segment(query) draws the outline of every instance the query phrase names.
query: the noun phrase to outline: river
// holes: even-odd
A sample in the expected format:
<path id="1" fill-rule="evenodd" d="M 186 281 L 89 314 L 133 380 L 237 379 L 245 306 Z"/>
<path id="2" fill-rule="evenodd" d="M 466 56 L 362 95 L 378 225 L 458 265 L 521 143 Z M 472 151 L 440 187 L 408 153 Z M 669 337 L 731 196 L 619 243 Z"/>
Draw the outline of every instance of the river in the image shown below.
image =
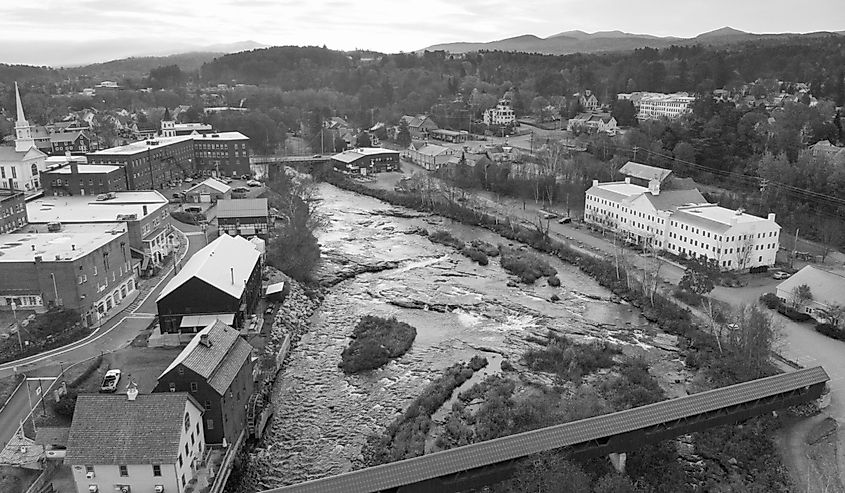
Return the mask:
<path id="1" fill-rule="evenodd" d="M 478 238 L 493 244 L 512 242 L 488 231 L 390 205 L 381 201 L 321 184 L 322 209 L 332 221 L 319 237 L 326 263 L 325 274 L 351 263 L 368 265 L 380 262 L 398 262 L 395 268 L 359 275 L 333 286 L 310 321 L 311 328 L 294 348 L 273 392 L 274 420 L 262 447 L 253 453 L 248 464 L 249 476 L 260 484 L 242 484 L 241 491 L 276 487 L 349 471 L 362 466 L 361 451 L 368 435 L 382 431 L 442 369 L 480 353 L 492 363 L 484 374 L 494 374 L 505 357 L 520 371 L 527 372 L 519 357 L 531 344 L 529 336 L 545 336 L 550 329 L 580 339 L 599 338 L 620 343 L 627 353 L 643 354 L 654 362 L 671 361 L 674 341 L 646 321 L 631 305 L 610 302 L 611 293 L 574 267 L 548 256 L 563 285 L 551 288 L 543 278 L 534 285 L 508 283 L 513 280 L 500 266 L 497 257 L 490 258 L 490 265 L 482 267 L 448 247 L 433 243 L 415 231 L 445 229 L 466 242 Z M 412 350 L 379 370 L 346 377 L 337 366 L 354 325 L 364 315 L 394 316 L 418 329 Z"/>

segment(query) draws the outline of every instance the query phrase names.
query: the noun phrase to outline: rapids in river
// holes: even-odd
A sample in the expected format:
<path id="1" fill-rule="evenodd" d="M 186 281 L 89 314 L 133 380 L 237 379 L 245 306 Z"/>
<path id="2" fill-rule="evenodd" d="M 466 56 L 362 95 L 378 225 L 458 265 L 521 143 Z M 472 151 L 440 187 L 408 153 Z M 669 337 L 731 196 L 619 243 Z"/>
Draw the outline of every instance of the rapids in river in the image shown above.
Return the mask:
<path id="1" fill-rule="evenodd" d="M 272 488 L 349 471 L 363 466 L 361 452 L 368 436 L 382 431 L 444 368 L 478 354 L 486 357 L 491 364 L 472 383 L 497 372 L 503 359 L 509 360 L 519 372 L 530 373 L 520 362 L 521 353 L 533 346 L 532 337 L 544 337 L 551 329 L 579 340 L 599 338 L 624 345 L 625 352 L 643 354 L 655 361 L 672 360 L 674 341 L 645 320 L 634 306 L 611 301 L 612 294 L 573 266 L 548 256 L 562 283 L 560 287 L 550 287 L 544 278 L 531 285 L 508 283 L 516 279 L 501 268 L 498 257 L 491 257 L 488 266 L 480 266 L 450 247 L 433 243 L 418 233 L 422 227 L 430 231 L 444 229 L 465 242 L 478 238 L 494 245 L 513 243 L 482 228 L 466 226 L 443 218 L 401 208 L 367 197 L 321 184 L 322 210 L 330 219 L 330 226 L 319 234 L 325 264 L 320 275 L 329 276 L 352 265 L 388 263 L 394 268 L 357 275 L 331 287 L 310 322 L 310 331 L 301 338 L 278 377 L 272 396 L 276 414 L 261 447 L 252 452 L 246 471 L 258 488 Z M 359 319 L 365 315 L 394 316 L 418 329 L 416 339 L 407 354 L 374 371 L 346 377 L 338 367 L 341 352 L 349 342 L 348 336 Z M 452 405 L 449 401 L 434 417 L 435 421 L 443 418 Z M 539 381 L 551 382 L 550 375 L 526 375 Z M 556 294 L 559 301 L 549 301 Z"/>

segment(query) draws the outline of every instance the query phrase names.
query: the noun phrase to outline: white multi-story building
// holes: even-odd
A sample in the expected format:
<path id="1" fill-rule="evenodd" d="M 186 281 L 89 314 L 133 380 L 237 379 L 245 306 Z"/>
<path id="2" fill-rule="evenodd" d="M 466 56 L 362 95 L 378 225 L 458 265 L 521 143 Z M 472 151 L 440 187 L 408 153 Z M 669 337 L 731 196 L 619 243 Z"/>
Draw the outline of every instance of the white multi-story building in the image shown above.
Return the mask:
<path id="1" fill-rule="evenodd" d="M 621 93 L 617 95 L 617 99 L 622 100 L 631 100 L 637 112 L 637 120 L 646 120 L 663 118 L 674 119 L 691 110 L 691 105 L 695 101 L 695 97 L 691 96 L 687 93 L 683 92 L 669 94 L 646 92 L 636 92 L 632 93 Z"/>
<path id="2" fill-rule="evenodd" d="M 193 488 L 193 481 L 204 466 L 205 441 L 202 420 L 203 407 L 191 396 L 185 392 L 140 394 L 132 387 L 126 394 L 84 394 L 79 396 L 69 434 L 65 463 L 71 467 L 77 493 L 182 493 Z"/>
<path id="3" fill-rule="evenodd" d="M 705 257 L 716 261 L 722 270 L 740 270 L 756 267 L 774 265 L 778 246 L 780 226 L 775 223 L 775 215 L 770 213 L 766 219 L 744 213 L 741 209 L 736 211 L 708 203 L 697 189 L 677 190 L 661 190 L 661 184 L 669 175 L 668 171 L 632 163 L 625 166 L 635 165 L 641 177 L 647 176 L 648 167 L 654 171 L 647 187 L 632 183 L 632 177 L 626 177 L 625 181 L 602 183 L 595 180 L 585 196 L 585 221 L 620 233 L 629 242 L 691 258 Z"/>
<path id="4" fill-rule="evenodd" d="M 15 123 L 15 134 L 14 147 L 8 146 L 0 146 L 0 187 L 13 190 L 33 191 L 41 188 L 40 181 L 40 172 L 46 170 L 46 154 L 38 149 L 34 135 L 35 128 L 28 121 L 25 117 L 22 102 L 16 82 L 15 92 L 17 117 Z"/>
<path id="5" fill-rule="evenodd" d="M 487 125 L 508 125 L 515 122 L 515 114 L 511 106 L 510 100 L 506 99 L 501 99 L 495 108 L 490 108 L 485 111 L 483 115 L 483 122 Z"/>

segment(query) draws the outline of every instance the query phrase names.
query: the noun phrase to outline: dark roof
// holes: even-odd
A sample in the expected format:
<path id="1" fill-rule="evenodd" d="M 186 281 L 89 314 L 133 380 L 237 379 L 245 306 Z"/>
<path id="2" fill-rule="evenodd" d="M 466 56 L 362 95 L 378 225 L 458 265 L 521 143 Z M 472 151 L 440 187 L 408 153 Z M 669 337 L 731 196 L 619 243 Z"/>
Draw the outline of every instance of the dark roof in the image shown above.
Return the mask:
<path id="1" fill-rule="evenodd" d="M 35 443 L 39 445 L 50 446 L 59 446 L 64 447 L 67 445 L 69 436 L 70 428 L 68 427 L 52 427 L 40 426 L 36 432 Z"/>
<path id="2" fill-rule="evenodd" d="M 683 178 L 675 176 L 671 176 L 661 184 L 661 190 L 687 190 L 698 189 L 699 185 L 691 178 L 687 177 Z"/>
<path id="3" fill-rule="evenodd" d="M 647 180 L 657 180 L 661 182 L 667 178 L 670 174 L 671 170 L 650 166 L 643 164 L 629 161 L 618 171 L 624 175 Z"/>
<path id="4" fill-rule="evenodd" d="M 197 408 L 201 409 L 187 393 L 167 393 L 139 394 L 134 401 L 129 401 L 125 394 L 83 394 L 78 397 L 68 440 L 65 463 L 72 465 L 120 464 L 173 464 L 177 460 L 186 404 L 190 400 Z"/>
<path id="5" fill-rule="evenodd" d="M 217 201 L 217 218 L 223 218 L 254 217 L 264 217 L 268 216 L 268 198 L 252 198 L 250 199 L 222 199 Z"/>
<path id="6" fill-rule="evenodd" d="M 75 130 L 77 131 L 61 132 L 56 132 L 51 134 L 50 137 L 51 142 L 70 142 L 74 141 L 81 135 L 86 137 L 86 133 L 82 130 Z"/>
<path id="7" fill-rule="evenodd" d="M 277 492 L 291 491 L 328 493 L 373 492 L 499 463 L 546 451 L 670 422 L 691 416 L 755 400 L 828 381 L 829 377 L 821 367 L 813 367 L 648 405 L 627 410 L 509 436 L 431 454 L 268 491 Z"/>
<path id="8" fill-rule="evenodd" d="M 249 359 L 252 349 L 251 345 L 241 338 L 238 331 L 222 322 L 216 320 L 195 335 L 184 349 L 159 376 L 159 381 L 168 373 L 173 370 L 180 364 L 201 376 L 218 394 L 223 395 L 239 372 L 244 363 Z M 209 346 L 201 343 L 201 335 L 208 335 Z"/>

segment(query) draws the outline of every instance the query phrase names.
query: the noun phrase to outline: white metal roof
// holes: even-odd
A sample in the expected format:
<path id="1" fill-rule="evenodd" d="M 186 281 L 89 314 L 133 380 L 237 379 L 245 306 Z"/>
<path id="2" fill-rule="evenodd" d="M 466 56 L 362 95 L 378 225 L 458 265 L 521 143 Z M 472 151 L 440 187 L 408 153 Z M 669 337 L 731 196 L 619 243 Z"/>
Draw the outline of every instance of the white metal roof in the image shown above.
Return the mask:
<path id="1" fill-rule="evenodd" d="M 158 302 L 189 280 L 195 277 L 234 297 L 239 299 L 243 293 L 246 283 L 259 259 L 260 254 L 253 244 L 239 236 L 222 235 L 192 256 L 177 274 L 166 285 L 157 299 Z"/>

